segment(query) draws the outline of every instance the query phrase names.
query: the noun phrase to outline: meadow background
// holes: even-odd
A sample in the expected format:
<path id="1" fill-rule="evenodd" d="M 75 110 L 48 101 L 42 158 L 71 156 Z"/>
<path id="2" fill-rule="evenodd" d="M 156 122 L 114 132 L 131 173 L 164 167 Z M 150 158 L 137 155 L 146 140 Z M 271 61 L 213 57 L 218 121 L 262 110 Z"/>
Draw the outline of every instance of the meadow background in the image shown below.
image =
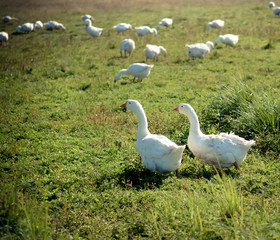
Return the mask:
<path id="1" fill-rule="evenodd" d="M 273 15 L 267 1 L 175 1 L 126 1 L 101 0 L 97 1 L 50 1 L 0 1 L 0 17 L 7 15 L 18 17 L 19 21 L 15 23 L 0 23 L 0 31 L 9 32 L 9 44 L 0 48 L 0 162 L 0 239 L 220 239 L 280 239 L 280 172 L 279 152 L 280 138 L 279 130 L 280 116 L 280 18 Z M 178 144 L 186 144 L 189 127 L 187 117 L 171 112 L 181 102 L 190 103 L 198 113 L 204 133 L 215 133 L 231 131 L 249 140 L 253 138 L 256 142 L 238 171 L 231 167 L 220 173 L 196 160 L 187 147 L 184 153 L 179 177 L 146 171 L 135 148 L 137 120 L 133 112 L 126 112 L 119 107 L 129 98 L 138 100 L 146 111 L 150 132 L 164 134 Z M 125 76 L 115 84 L 113 80 L 118 71 L 135 62 L 144 62 L 144 48 L 147 43 L 162 45 L 167 49 L 167 57 L 160 56 L 149 76 L 140 83 L 132 83 L 132 77 Z M 218 46 L 202 59 L 192 59 L 187 56 L 186 43 L 213 41 L 222 33 L 238 34 L 240 39 L 236 47 Z M 160 28 L 157 36 L 138 37 L 134 31 L 118 34 L 111 27 L 121 22 L 131 23 L 133 27 L 142 25 L 155 26 L 163 17 L 172 17 L 174 22 L 172 28 Z M 29 34 L 13 34 L 17 25 L 38 20 L 44 22 L 55 20 L 64 24 L 67 31 L 36 31 Z M 85 30 L 81 15 L 90 14 L 96 19 L 93 25 L 105 29 L 100 38 L 92 39 Z M 120 57 L 119 46 L 124 38 L 135 39 L 136 49 L 132 56 L 125 58 Z M 225 27 L 221 30 L 206 30 L 206 23 L 219 18 L 225 20 Z"/>

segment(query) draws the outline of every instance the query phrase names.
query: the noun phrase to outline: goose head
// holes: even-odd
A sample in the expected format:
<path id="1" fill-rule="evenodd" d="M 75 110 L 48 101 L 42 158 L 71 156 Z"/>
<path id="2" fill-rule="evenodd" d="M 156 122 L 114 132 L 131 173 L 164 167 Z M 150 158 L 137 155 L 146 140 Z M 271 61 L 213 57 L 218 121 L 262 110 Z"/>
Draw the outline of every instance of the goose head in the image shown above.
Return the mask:
<path id="1" fill-rule="evenodd" d="M 64 32 L 66 29 L 63 24 L 59 23 L 61 24 L 58 24 L 57 28 L 58 26 L 58 28 L 63 30 Z"/>
<path id="2" fill-rule="evenodd" d="M 171 111 L 176 112 L 177 112 L 188 116 L 194 113 L 195 112 L 191 105 L 190 104 L 182 103 L 178 105 L 179 106 Z"/>
<path id="3" fill-rule="evenodd" d="M 21 30 L 21 25 L 20 25 L 16 27 L 16 32 L 20 32 Z"/>
<path id="4" fill-rule="evenodd" d="M 160 46 L 159 45 L 160 51 L 164 56 L 165 57 L 166 57 L 167 53 L 166 49 L 164 47 Z"/>
<path id="5" fill-rule="evenodd" d="M 119 70 L 121 71 L 115 76 L 114 81 L 115 82 L 120 79 L 123 73 L 127 71 L 127 69 L 121 69 L 123 70 Z"/>
<path id="6" fill-rule="evenodd" d="M 84 22 L 85 26 L 88 27 L 92 25 L 91 20 L 90 19 L 86 19 Z"/>
<path id="7" fill-rule="evenodd" d="M 215 44 L 216 45 L 221 41 L 224 39 L 223 35 L 221 35 L 216 39 Z"/>
<path id="8" fill-rule="evenodd" d="M 207 41 L 206 44 L 208 46 L 209 50 L 211 50 L 215 47 L 214 46 L 213 42 L 209 41 Z"/>
<path id="9" fill-rule="evenodd" d="M 139 109 L 141 107 L 140 103 L 136 100 L 128 99 L 130 100 L 128 100 L 123 104 L 119 107 L 125 108 L 129 110 L 131 110 L 135 112 L 135 110 Z"/>
<path id="10" fill-rule="evenodd" d="M 152 28 L 152 33 L 155 35 L 157 35 L 157 30 L 154 28 Z"/>
<path id="11" fill-rule="evenodd" d="M 94 20 L 92 16 L 88 14 L 85 15 L 81 17 L 84 22 L 86 22 L 84 21 L 88 19 L 91 20 L 93 23 Z"/>

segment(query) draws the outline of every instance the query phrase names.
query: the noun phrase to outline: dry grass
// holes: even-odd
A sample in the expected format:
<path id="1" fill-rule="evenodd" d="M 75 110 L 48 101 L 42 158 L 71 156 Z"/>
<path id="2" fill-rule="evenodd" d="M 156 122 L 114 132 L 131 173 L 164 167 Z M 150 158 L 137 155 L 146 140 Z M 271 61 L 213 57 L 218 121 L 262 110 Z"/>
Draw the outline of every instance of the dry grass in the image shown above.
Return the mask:
<path id="1" fill-rule="evenodd" d="M 64 11 L 71 12 L 91 13 L 100 10 L 104 10 L 123 9 L 125 10 L 141 8 L 154 9 L 161 9 L 179 6 L 183 4 L 185 5 L 192 4 L 206 4 L 210 3 L 217 4 L 228 4 L 241 3 L 245 1 L 241 0 L 176 0 L 120 0 L 116 1 L 112 0 L 97 0 L 93 1 L 89 0 L 48 0 L 50 1 L 42 0 L 28 0 L 24 1 L 20 0 L 16 0 L 12 1 L 0 1 L 0 13 L 3 15 L 15 15 L 23 17 L 25 13 L 30 13 L 30 9 L 34 11 L 34 15 L 39 13 L 48 14 L 52 14 L 58 12 Z M 249 0 L 246 2 L 263 2 L 260 0 Z"/>

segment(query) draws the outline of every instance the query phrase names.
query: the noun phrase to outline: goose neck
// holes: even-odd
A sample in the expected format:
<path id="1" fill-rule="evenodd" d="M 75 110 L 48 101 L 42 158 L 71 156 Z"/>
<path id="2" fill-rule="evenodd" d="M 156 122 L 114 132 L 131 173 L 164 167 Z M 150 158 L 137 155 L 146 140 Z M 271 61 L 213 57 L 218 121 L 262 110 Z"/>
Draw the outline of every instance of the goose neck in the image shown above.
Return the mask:
<path id="1" fill-rule="evenodd" d="M 148 123 L 146 115 L 142 107 L 141 107 L 134 112 L 138 120 L 138 127 L 136 136 L 138 140 L 149 134 L 148 127 Z"/>
<path id="2" fill-rule="evenodd" d="M 189 119 L 190 123 L 190 133 L 191 133 L 195 135 L 202 135 L 202 133 L 200 129 L 200 125 L 199 120 L 197 114 L 193 111 L 191 111 L 187 113 L 187 115 Z"/>

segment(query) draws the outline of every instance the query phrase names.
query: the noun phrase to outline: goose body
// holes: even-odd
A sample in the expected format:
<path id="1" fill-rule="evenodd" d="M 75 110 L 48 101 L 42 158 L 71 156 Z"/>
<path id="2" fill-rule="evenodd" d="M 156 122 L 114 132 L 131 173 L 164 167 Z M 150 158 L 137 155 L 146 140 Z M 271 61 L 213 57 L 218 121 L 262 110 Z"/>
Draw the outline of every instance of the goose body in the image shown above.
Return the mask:
<path id="1" fill-rule="evenodd" d="M 3 17 L 2 18 L 2 22 L 7 23 L 13 21 L 17 21 L 18 19 L 14 17 L 9 16 L 5 16 Z"/>
<path id="2" fill-rule="evenodd" d="M 155 45 L 147 44 L 145 49 L 144 51 L 146 59 L 147 62 L 147 59 L 152 59 L 157 60 L 159 54 L 162 53 L 165 57 L 167 54 L 167 52 L 165 48 L 164 47 Z"/>
<path id="3" fill-rule="evenodd" d="M 42 29 L 43 27 L 43 23 L 40 21 L 36 21 L 35 24 L 35 29 Z"/>
<path id="4" fill-rule="evenodd" d="M 50 21 L 46 23 L 45 22 L 45 26 L 46 30 L 52 31 L 53 30 L 59 29 L 66 30 L 66 29 L 63 24 L 60 23 L 56 21 Z"/>
<path id="5" fill-rule="evenodd" d="M 268 8 L 274 8 L 275 7 L 275 3 L 273 2 L 269 2 L 268 6 L 270 7 Z"/>
<path id="6" fill-rule="evenodd" d="M 156 170 L 162 173 L 169 173 L 175 170 L 177 175 L 179 171 L 178 170 L 181 164 L 182 156 L 185 146 L 178 146 L 173 142 L 163 135 L 151 134 L 148 129 L 148 122 L 144 110 L 142 106 L 138 101 L 134 100 L 129 100 L 121 106 L 126 108 L 132 110 L 135 114 L 138 120 L 138 127 L 136 135 L 136 149 L 140 155 L 143 162 L 146 168 L 150 170 Z"/>
<path id="7" fill-rule="evenodd" d="M 134 51 L 135 47 L 135 42 L 131 39 L 125 39 L 121 42 L 120 47 L 120 51 L 121 57 L 124 51 L 124 55 L 125 57 L 127 52 L 129 55 Z"/>
<path id="8" fill-rule="evenodd" d="M 190 122 L 190 127 L 188 139 L 188 147 L 196 157 L 205 163 L 218 168 L 228 168 L 232 166 L 238 167 L 244 160 L 250 147 L 256 143 L 252 140 L 248 141 L 238 136 L 233 133 L 221 133 L 218 135 L 206 135 L 201 132 L 200 127 L 199 121 L 196 113 L 194 109 L 188 104 L 183 103 L 173 110 L 174 111 L 181 113 L 187 116 Z"/>
<path id="9" fill-rule="evenodd" d="M 170 18 L 164 18 L 158 23 L 157 28 L 158 30 L 160 27 L 161 26 L 169 27 L 172 26 L 173 22 L 174 21 Z"/>
<path id="10" fill-rule="evenodd" d="M 88 33 L 93 37 L 98 37 L 102 34 L 103 28 L 94 27 L 89 19 L 88 19 L 84 21 L 86 22 L 85 23 L 86 27 L 85 28 Z"/>
<path id="11" fill-rule="evenodd" d="M 280 7 L 275 7 L 273 8 L 272 8 L 274 15 L 280 15 Z"/>
<path id="12" fill-rule="evenodd" d="M 21 25 L 20 25 L 16 28 L 16 32 L 20 32 L 29 33 L 35 30 L 35 24 L 31 23 L 25 23 Z"/>
<path id="13" fill-rule="evenodd" d="M 9 39 L 8 34 L 7 32 L 0 32 L 0 42 L 2 45 L 4 41 L 6 43 L 8 40 Z"/>
<path id="14" fill-rule="evenodd" d="M 113 27 L 116 31 L 117 32 L 123 32 L 129 30 L 133 29 L 132 28 L 131 24 L 123 23 L 119 23 L 119 24 Z"/>
<path id="15" fill-rule="evenodd" d="M 151 28 L 147 26 L 141 26 L 139 27 L 135 27 L 136 33 L 137 31 L 138 36 L 143 36 L 147 34 L 150 34 L 157 35 L 157 30 L 155 28 Z"/>
<path id="16" fill-rule="evenodd" d="M 217 28 L 219 29 L 224 27 L 224 21 L 219 19 L 215 20 L 214 20 L 210 22 L 208 22 L 207 26 L 207 30 L 209 30 L 211 28 Z"/>
<path id="17" fill-rule="evenodd" d="M 94 21 L 94 19 L 91 15 L 87 14 L 85 15 L 84 15 L 81 17 L 84 22 L 88 19 L 92 21 L 93 23 Z"/>
<path id="18" fill-rule="evenodd" d="M 234 46 L 236 45 L 239 39 L 238 35 L 228 34 L 224 35 L 221 35 L 216 39 L 215 44 L 218 44 L 220 42 L 224 43 L 225 45 Z"/>
<path id="19" fill-rule="evenodd" d="M 188 55 L 191 57 L 204 57 L 205 54 L 210 52 L 214 45 L 211 41 L 207 41 L 206 43 L 199 43 L 188 45 L 187 43 L 186 46 L 188 49 Z"/>
<path id="20" fill-rule="evenodd" d="M 116 75 L 114 80 L 115 82 L 120 79 L 123 74 L 132 75 L 134 76 L 134 79 L 137 78 L 141 80 L 141 81 L 148 76 L 149 76 L 151 70 L 154 65 L 149 65 L 142 63 L 133 63 L 135 64 L 131 64 L 127 69 L 123 69 Z"/>

